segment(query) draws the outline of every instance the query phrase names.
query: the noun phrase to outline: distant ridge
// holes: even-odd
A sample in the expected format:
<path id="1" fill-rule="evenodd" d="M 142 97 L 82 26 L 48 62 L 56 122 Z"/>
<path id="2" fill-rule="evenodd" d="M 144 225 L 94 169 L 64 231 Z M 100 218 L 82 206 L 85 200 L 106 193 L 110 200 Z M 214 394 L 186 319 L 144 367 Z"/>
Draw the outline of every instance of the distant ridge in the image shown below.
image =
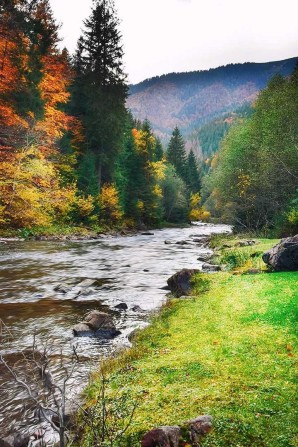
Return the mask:
<path id="1" fill-rule="evenodd" d="M 260 90 L 265 87 L 270 78 L 278 73 L 284 76 L 290 75 L 298 61 L 298 57 L 284 60 L 262 63 L 247 62 L 242 64 L 231 64 L 208 70 L 166 74 L 147 79 L 135 85 L 130 85 L 127 105 L 135 117 L 142 120 L 148 118 L 152 125 L 154 130 L 164 142 L 168 142 L 169 136 L 176 125 L 180 128 L 187 141 L 189 149 L 192 145 L 198 156 L 202 156 L 201 143 L 194 135 L 198 135 L 201 127 L 210 123 L 214 120 L 224 117 L 247 104 L 252 104 Z"/>

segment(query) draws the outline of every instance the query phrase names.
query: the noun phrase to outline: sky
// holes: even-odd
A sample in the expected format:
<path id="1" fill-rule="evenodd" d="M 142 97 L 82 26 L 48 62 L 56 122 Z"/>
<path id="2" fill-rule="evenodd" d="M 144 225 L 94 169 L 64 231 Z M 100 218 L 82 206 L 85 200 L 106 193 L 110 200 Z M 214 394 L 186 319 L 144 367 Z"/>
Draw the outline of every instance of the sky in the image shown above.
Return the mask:
<path id="1" fill-rule="evenodd" d="M 125 69 L 130 83 L 136 83 L 151 77 L 172 72 L 181 72 L 208 69 L 231 63 L 246 62 L 268 62 L 298 56 L 298 33 L 297 18 L 298 4 L 296 0 L 128 0 L 114 0 L 120 23 L 120 28 L 125 55 L 124 60 Z M 54 15 L 61 25 L 60 36 L 64 39 L 61 44 L 73 52 L 83 24 L 83 20 L 90 15 L 92 0 L 50 0 Z"/>

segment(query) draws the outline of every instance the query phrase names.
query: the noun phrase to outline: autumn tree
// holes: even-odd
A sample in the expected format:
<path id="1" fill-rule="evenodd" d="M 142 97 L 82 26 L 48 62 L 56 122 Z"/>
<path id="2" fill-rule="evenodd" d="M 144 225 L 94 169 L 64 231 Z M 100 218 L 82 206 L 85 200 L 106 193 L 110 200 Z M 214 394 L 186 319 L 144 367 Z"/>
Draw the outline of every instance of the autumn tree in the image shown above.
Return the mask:
<path id="1" fill-rule="evenodd" d="M 75 185 L 69 171 L 73 170 L 74 157 L 61 157 L 59 143 L 65 133 L 78 127 L 75 119 L 67 115 L 62 109 L 69 99 L 68 89 L 72 76 L 66 53 L 60 53 L 57 48 L 58 38 L 57 29 L 48 1 L 44 0 L 24 1 L 5 1 L 5 7 L 1 10 L 0 31 L 0 49 L 3 49 L 0 82 L 0 107 L 2 112 L 0 122 L 0 204 L 2 212 L 2 225 L 21 226 L 47 225 L 58 219 L 64 219 L 71 208 L 75 194 Z M 71 179 L 69 185 L 62 177 L 65 172 Z"/>

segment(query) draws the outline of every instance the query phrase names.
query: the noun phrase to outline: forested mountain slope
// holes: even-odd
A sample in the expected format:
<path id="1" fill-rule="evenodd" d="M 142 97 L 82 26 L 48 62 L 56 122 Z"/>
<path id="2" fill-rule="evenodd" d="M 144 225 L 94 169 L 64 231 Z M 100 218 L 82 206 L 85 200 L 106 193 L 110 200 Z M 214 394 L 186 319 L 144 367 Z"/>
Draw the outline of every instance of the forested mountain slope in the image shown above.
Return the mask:
<path id="1" fill-rule="evenodd" d="M 187 141 L 195 148 L 198 155 L 200 155 L 202 143 L 196 143 L 196 139 L 190 137 L 193 132 L 217 118 L 221 118 L 231 112 L 246 104 L 251 104 L 255 99 L 260 89 L 264 88 L 271 77 L 276 74 L 287 76 L 292 72 L 297 62 L 298 57 L 281 61 L 264 63 L 255 63 L 233 64 L 206 71 L 199 71 L 184 73 L 173 73 L 146 80 L 136 85 L 130 85 L 130 93 L 127 104 L 135 117 L 142 120 L 146 118 L 151 122 L 154 130 L 163 140 L 167 141 L 171 132 L 175 126 L 179 127 Z"/>

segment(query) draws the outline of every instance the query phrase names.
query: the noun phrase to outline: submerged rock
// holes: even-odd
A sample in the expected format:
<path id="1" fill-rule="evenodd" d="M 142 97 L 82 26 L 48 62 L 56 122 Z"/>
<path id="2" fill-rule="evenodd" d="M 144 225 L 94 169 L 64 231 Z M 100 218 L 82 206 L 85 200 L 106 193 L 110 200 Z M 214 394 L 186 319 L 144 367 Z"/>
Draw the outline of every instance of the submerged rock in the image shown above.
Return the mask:
<path id="1" fill-rule="evenodd" d="M 182 270 L 176 273 L 167 280 L 168 285 L 173 295 L 177 297 L 183 296 L 184 295 L 188 295 L 191 291 L 191 279 L 193 275 L 200 272 L 199 270 L 195 269 L 182 269 Z"/>
<path id="2" fill-rule="evenodd" d="M 0 447 L 27 447 L 29 443 L 30 437 L 29 439 L 29 435 L 24 435 L 20 433 L 16 433 L 8 436 L 4 438 L 0 438 Z"/>
<path id="3" fill-rule="evenodd" d="M 147 312 L 138 305 L 134 305 L 131 309 L 133 312 L 137 312 L 142 313 Z"/>
<path id="4" fill-rule="evenodd" d="M 283 239 L 276 245 L 271 249 L 264 253 L 262 257 L 263 261 L 277 271 L 298 271 L 298 234 L 295 236 Z"/>

